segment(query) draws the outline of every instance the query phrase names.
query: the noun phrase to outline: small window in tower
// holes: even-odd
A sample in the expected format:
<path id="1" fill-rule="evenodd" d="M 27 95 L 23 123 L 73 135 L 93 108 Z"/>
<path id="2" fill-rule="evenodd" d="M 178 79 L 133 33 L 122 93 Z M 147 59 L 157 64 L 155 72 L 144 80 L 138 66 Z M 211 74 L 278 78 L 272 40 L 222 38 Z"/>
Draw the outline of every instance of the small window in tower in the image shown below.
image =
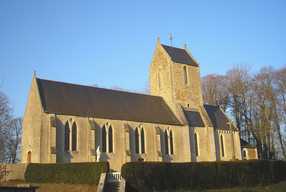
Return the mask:
<path id="1" fill-rule="evenodd" d="M 158 71 L 158 84 L 159 90 L 162 86 L 162 82 L 161 77 L 162 79 L 161 74 L 161 67 Z"/>
<path id="2" fill-rule="evenodd" d="M 188 83 L 187 70 L 186 66 L 183 67 L 184 77 L 184 83 L 187 84 Z"/>

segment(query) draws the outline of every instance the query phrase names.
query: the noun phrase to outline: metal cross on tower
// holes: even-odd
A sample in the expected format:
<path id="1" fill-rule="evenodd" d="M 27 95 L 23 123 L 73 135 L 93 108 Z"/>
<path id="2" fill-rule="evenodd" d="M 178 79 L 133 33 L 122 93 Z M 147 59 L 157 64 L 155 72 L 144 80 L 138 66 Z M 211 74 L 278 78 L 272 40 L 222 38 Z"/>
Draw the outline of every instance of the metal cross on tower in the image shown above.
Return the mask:
<path id="1" fill-rule="evenodd" d="M 173 36 L 172 38 L 172 33 L 169 33 L 170 35 L 171 46 L 172 46 L 172 42 Z"/>

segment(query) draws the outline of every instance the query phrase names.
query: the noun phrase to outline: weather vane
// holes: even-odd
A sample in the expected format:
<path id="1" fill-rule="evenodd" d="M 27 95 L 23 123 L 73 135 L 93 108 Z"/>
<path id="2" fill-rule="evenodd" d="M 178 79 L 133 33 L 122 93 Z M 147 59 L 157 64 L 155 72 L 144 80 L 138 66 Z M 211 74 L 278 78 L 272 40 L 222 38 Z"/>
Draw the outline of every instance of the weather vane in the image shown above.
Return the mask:
<path id="1" fill-rule="evenodd" d="M 171 46 L 172 46 L 172 42 L 173 36 L 172 38 L 172 33 L 169 33 L 170 35 Z"/>

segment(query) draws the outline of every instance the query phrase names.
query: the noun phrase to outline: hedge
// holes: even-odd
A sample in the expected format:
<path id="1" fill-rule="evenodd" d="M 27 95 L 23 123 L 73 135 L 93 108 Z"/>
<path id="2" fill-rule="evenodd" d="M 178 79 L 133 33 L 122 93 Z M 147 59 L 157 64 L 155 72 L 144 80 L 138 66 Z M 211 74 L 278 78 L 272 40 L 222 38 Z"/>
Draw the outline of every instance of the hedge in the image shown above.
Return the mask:
<path id="1" fill-rule="evenodd" d="M 199 190 L 202 189 L 231 188 L 237 186 L 243 186 L 248 187 L 265 185 L 269 183 L 275 183 L 281 181 L 286 180 L 286 164 L 284 161 L 262 160 L 251 160 L 249 161 L 238 161 L 224 162 L 220 161 L 214 162 L 202 162 L 180 163 L 154 162 L 130 162 L 123 165 L 121 172 L 123 178 L 135 189 L 142 191 L 164 190 L 171 189 L 184 189 L 188 190 L 195 189 Z"/>
<path id="2" fill-rule="evenodd" d="M 68 163 L 46 164 L 41 164 L 29 163 L 25 172 L 25 181 L 33 183 L 59 183 L 80 184 L 85 184 L 94 185 L 92 184 L 98 185 L 101 173 L 105 173 L 109 171 L 109 166 L 108 162 L 93 162 L 91 163 Z"/>

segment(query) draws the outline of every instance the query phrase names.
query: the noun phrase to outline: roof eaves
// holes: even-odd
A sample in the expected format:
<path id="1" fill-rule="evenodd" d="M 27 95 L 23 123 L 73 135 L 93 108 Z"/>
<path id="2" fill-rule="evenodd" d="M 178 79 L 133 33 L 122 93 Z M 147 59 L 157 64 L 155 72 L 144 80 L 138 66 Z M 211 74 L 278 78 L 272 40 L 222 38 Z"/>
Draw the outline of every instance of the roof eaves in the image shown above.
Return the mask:
<path id="1" fill-rule="evenodd" d="M 147 123 L 160 124 L 167 125 L 182 126 L 182 124 L 180 123 L 173 123 L 161 122 L 151 121 L 147 121 L 141 120 L 141 121 L 129 119 L 117 118 L 109 118 L 97 116 L 87 115 L 89 114 L 84 115 L 80 114 L 75 114 L 59 112 L 46 110 L 44 112 L 48 114 L 66 115 L 68 116 L 72 115 L 73 116 L 83 117 L 87 117 L 103 119 L 117 120 L 122 121 L 127 121 L 140 122 Z"/>

